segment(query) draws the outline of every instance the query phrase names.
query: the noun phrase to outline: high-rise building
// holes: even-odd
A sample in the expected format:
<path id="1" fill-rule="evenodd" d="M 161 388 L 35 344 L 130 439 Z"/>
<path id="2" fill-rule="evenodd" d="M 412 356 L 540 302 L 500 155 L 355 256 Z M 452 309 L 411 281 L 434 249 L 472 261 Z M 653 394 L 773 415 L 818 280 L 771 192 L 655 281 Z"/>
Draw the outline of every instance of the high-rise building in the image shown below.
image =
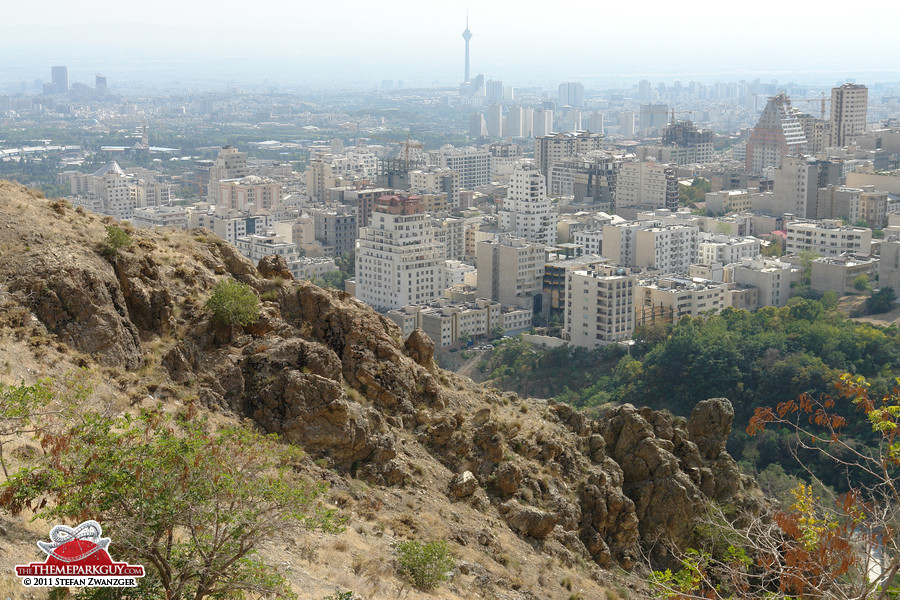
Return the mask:
<path id="1" fill-rule="evenodd" d="M 249 172 L 247 166 L 247 155 L 230 146 L 224 146 L 220 151 L 216 160 L 210 170 L 210 175 L 208 187 L 208 202 L 215 204 L 219 204 L 220 192 L 219 182 L 225 180 L 230 180 L 239 179 L 248 176 Z"/>
<path id="2" fill-rule="evenodd" d="M 831 146 L 840 147 L 848 145 L 854 136 L 861 135 L 866 129 L 868 91 L 866 85 L 847 83 L 832 89 L 831 112 L 831 133 L 832 141 Z"/>
<path id="3" fill-rule="evenodd" d="M 490 151 L 468 147 L 463 148 L 445 148 L 431 155 L 432 164 L 457 172 L 460 176 L 459 184 L 461 188 L 469 190 L 490 184 L 492 175 Z"/>
<path id="4" fill-rule="evenodd" d="M 472 32 L 468 29 L 468 18 L 467 16 L 466 24 L 466 28 L 462 34 L 462 36 L 465 41 L 465 57 L 464 78 L 464 82 L 470 82 L 470 54 L 469 45 L 470 41 L 473 36 Z"/>
<path id="5" fill-rule="evenodd" d="M 534 165 L 523 165 L 515 170 L 510 180 L 508 194 L 499 213 L 499 222 L 502 229 L 530 242 L 553 246 L 557 240 L 557 226 L 558 214 L 552 203 L 547 199 L 544 178 Z"/>
<path id="6" fill-rule="evenodd" d="M 484 117 L 481 113 L 473 112 L 475 113 L 470 113 L 469 120 L 469 136 L 477 138 L 487 136 L 487 129 Z"/>
<path id="7" fill-rule="evenodd" d="M 662 133 L 662 145 L 681 149 L 685 152 L 672 152 L 673 163 L 678 164 L 705 163 L 712 162 L 714 150 L 713 143 L 713 130 L 697 128 L 692 121 L 682 121 L 664 126 Z M 660 155 L 660 160 L 669 160 Z"/>
<path id="8" fill-rule="evenodd" d="M 619 131 L 622 136 L 629 137 L 633 136 L 635 132 L 635 113 L 632 111 L 623 111 L 618 114 Z"/>
<path id="9" fill-rule="evenodd" d="M 558 194 L 554 189 L 554 182 L 552 176 L 552 166 L 556 163 L 577 155 L 600 149 L 602 144 L 602 138 L 599 134 L 586 131 L 580 131 L 569 133 L 559 133 L 537 137 L 535 143 L 535 162 L 541 174 L 546 177 L 548 194 Z"/>
<path id="10" fill-rule="evenodd" d="M 800 122 L 796 117 L 797 112 L 791 105 L 790 98 L 783 92 L 769 99 L 758 122 L 751 132 L 747 142 L 746 157 L 746 168 L 748 172 L 755 174 L 761 173 L 766 167 L 779 167 L 784 156 L 789 154 L 796 155 L 801 154 L 807 150 L 807 140 Z"/>
<path id="11" fill-rule="evenodd" d="M 645 105 L 641 105 L 639 114 L 640 122 L 640 129 L 645 131 L 654 132 L 660 131 L 667 125 L 669 118 L 669 107 L 664 104 L 649 104 Z"/>
<path id="12" fill-rule="evenodd" d="M 502 236 L 498 239 L 481 241 L 476 244 L 477 288 L 477 296 L 499 302 L 505 306 L 519 306 L 540 312 L 544 270 L 544 245 L 537 243 L 530 243 L 520 238 Z"/>
<path id="13" fill-rule="evenodd" d="M 525 108 L 518 106 L 511 106 L 508 110 L 505 133 L 507 137 L 516 138 L 524 137 L 524 124 Z"/>
<path id="14" fill-rule="evenodd" d="M 52 85 L 54 86 L 56 93 L 67 93 L 69 88 L 68 71 L 66 66 L 53 66 L 51 69 L 51 75 Z"/>
<path id="15" fill-rule="evenodd" d="M 584 85 L 578 82 L 564 82 L 559 85 L 559 106 L 569 106 L 573 108 L 580 108 L 584 107 Z"/>
<path id="16" fill-rule="evenodd" d="M 629 269 L 613 266 L 599 265 L 591 269 L 568 271 L 566 275 L 565 333 L 572 345 L 581 347 L 592 348 L 607 344 L 630 339 L 634 329 L 634 295 L 637 278 Z"/>
<path id="17" fill-rule="evenodd" d="M 615 203 L 617 209 L 629 207 L 652 208 L 652 209 L 663 208 L 673 209 L 677 207 L 679 196 L 677 175 L 674 169 L 667 164 L 660 163 L 650 160 L 642 161 L 636 160 L 622 163 L 616 174 L 615 185 Z"/>
<path id="18" fill-rule="evenodd" d="M 106 76 L 99 74 L 95 75 L 95 92 L 97 96 L 103 97 L 107 95 L 108 91 L 107 84 L 107 80 Z"/>
<path id="19" fill-rule="evenodd" d="M 647 80 L 641 80 L 638 84 L 638 99 L 641 104 L 649 104 L 651 97 L 651 83 Z"/>
<path id="20" fill-rule="evenodd" d="M 442 250 L 434 238 L 433 231 L 426 217 L 420 197 L 393 195 L 381 197 L 373 212 L 370 227 L 360 228 L 356 256 L 356 298 L 378 309 L 397 309 L 407 305 L 428 302 L 441 297 L 441 265 L 444 259 Z"/>
<path id="21" fill-rule="evenodd" d="M 487 127 L 488 136 L 492 138 L 503 137 L 503 113 L 502 106 L 498 103 L 493 103 L 488 106 Z"/>

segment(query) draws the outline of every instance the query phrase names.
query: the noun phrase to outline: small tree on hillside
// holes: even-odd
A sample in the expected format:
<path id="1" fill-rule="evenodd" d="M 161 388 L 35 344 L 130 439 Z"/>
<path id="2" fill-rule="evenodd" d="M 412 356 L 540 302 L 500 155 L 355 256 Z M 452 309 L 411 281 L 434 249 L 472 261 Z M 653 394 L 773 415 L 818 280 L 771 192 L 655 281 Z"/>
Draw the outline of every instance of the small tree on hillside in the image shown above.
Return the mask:
<path id="1" fill-rule="evenodd" d="M 237 598 L 247 591 L 264 597 L 295 598 L 286 580 L 256 553 L 258 546 L 269 538 L 299 525 L 335 532 L 340 528 L 333 511 L 320 506 L 326 484 L 314 484 L 301 480 L 292 472 L 302 453 L 297 449 L 244 428 L 230 428 L 211 434 L 193 413 L 176 419 L 159 412 L 147 412 L 138 418 L 123 417 L 115 419 L 91 412 L 58 433 L 43 432 L 39 440 L 46 453 L 36 456 L 34 465 L 13 475 L 2 487 L 0 504 L 15 515 L 29 508 L 40 518 L 78 521 L 88 514 L 99 522 L 115 541 L 117 557 L 144 564 L 149 570 L 148 579 L 156 578 L 167 599 Z"/>
<path id="2" fill-rule="evenodd" d="M 218 283 L 204 306 L 206 310 L 210 311 L 215 319 L 226 325 L 240 325 L 245 326 L 254 322 L 259 316 L 259 299 L 250 286 L 229 278 Z"/>

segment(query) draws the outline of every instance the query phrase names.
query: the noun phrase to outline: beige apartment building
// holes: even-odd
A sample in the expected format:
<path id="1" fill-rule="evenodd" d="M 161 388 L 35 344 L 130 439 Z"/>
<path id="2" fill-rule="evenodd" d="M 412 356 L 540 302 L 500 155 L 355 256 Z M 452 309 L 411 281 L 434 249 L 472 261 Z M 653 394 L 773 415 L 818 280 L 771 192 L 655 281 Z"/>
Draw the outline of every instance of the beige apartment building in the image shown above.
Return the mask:
<path id="1" fill-rule="evenodd" d="M 818 258 L 811 263 L 811 278 L 810 287 L 815 290 L 823 292 L 833 291 L 840 295 L 858 292 L 854 287 L 854 280 L 861 275 L 866 276 L 867 280 L 874 284 L 879 271 L 879 258 L 849 254 L 839 256 Z"/>
<path id="2" fill-rule="evenodd" d="M 854 137 L 865 133 L 866 129 L 868 91 L 866 86 L 859 84 L 845 83 L 839 87 L 833 88 L 831 100 L 831 146 L 842 147 L 851 143 Z"/>
<path id="3" fill-rule="evenodd" d="M 871 244 L 872 234 L 871 229 L 844 225 L 840 220 L 825 219 L 820 221 L 792 221 L 786 224 L 785 229 L 787 237 L 786 246 L 786 253 L 798 253 L 808 250 L 812 250 L 823 256 L 836 256 L 846 253 L 867 255 L 871 253 Z"/>
<path id="4" fill-rule="evenodd" d="M 572 345 L 590 348 L 630 339 L 634 329 L 634 311 L 636 276 L 628 268 L 607 266 L 599 266 L 593 269 L 571 270 L 566 273 L 565 335 Z"/>
<path id="5" fill-rule="evenodd" d="M 661 277 L 638 282 L 635 287 L 636 325 L 648 324 L 656 320 L 675 322 L 685 316 L 695 317 L 702 314 L 717 313 L 726 307 L 727 284 L 698 278 L 674 277 Z"/>
<path id="6" fill-rule="evenodd" d="M 476 247 L 477 285 L 477 297 L 487 298 L 499 302 L 504 306 L 517 306 L 531 309 L 535 309 L 535 298 L 541 296 L 544 272 L 544 244 L 530 243 L 520 238 L 502 236 L 497 239 L 479 242 Z"/>

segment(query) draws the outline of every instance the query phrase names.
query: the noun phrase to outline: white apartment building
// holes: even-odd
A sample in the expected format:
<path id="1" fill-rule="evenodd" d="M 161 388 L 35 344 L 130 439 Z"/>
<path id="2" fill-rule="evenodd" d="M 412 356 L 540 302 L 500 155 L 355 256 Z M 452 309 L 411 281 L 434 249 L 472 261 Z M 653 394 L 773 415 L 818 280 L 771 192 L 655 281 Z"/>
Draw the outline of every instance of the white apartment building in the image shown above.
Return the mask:
<path id="1" fill-rule="evenodd" d="M 523 165 L 514 172 L 509 184 L 508 194 L 499 213 L 500 228 L 530 242 L 553 246 L 557 240 L 557 225 L 558 213 L 554 205 L 546 196 L 545 191 L 544 176 L 532 165 Z"/>
<path id="2" fill-rule="evenodd" d="M 217 206 L 241 211 L 248 210 L 253 212 L 268 210 L 282 204 L 282 193 L 283 187 L 281 183 L 251 175 L 238 179 L 219 181 L 217 185 L 219 189 Z M 211 183 L 210 188 L 215 185 Z"/>
<path id="3" fill-rule="evenodd" d="M 585 254 L 593 254 L 602 255 L 603 243 L 603 229 L 588 231 L 576 231 L 573 236 L 574 243 L 582 246 Z"/>
<path id="4" fill-rule="evenodd" d="M 730 278 L 733 283 L 755 287 L 759 289 L 758 300 L 760 306 L 768 306 L 781 307 L 786 305 L 790 296 L 792 282 L 800 282 L 801 272 L 800 268 L 780 260 L 758 257 L 752 259 L 744 258 L 739 262 L 725 267 L 730 274 L 726 279 Z"/>
<path id="5" fill-rule="evenodd" d="M 872 234 L 871 229 L 844 225 L 840 220 L 825 219 L 820 221 L 792 221 L 786 224 L 785 229 L 787 237 L 786 244 L 786 253 L 799 253 L 806 250 L 812 250 L 823 256 L 837 256 L 844 253 L 850 253 L 867 255 L 871 253 L 871 244 Z"/>
<path id="6" fill-rule="evenodd" d="M 535 297 L 541 296 L 544 272 L 544 245 L 537 243 L 530 243 L 520 238 L 502 236 L 497 239 L 482 241 L 476 244 L 477 296 L 500 302 L 504 306 L 517 306 L 534 309 Z"/>
<path id="7" fill-rule="evenodd" d="M 131 222 L 134 226 L 146 228 L 157 227 L 171 227 L 183 229 L 188 227 L 188 222 L 187 213 L 183 206 L 148 206 L 134 209 L 134 213 Z"/>
<path id="8" fill-rule="evenodd" d="M 409 188 L 411 193 L 422 194 L 433 194 L 446 193 L 451 207 L 455 209 L 460 207 L 460 184 L 461 178 L 459 173 L 448 168 L 434 167 L 428 167 L 409 171 Z"/>
<path id="9" fill-rule="evenodd" d="M 698 258 L 701 263 L 708 264 L 729 264 L 739 262 L 744 258 L 753 258 L 760 255 L 761 241 L 757 238 L 751 236 L 743 237 L 733 237 L 726 235 L 705 233 L 701 232 L 699 236 L 698 251 Z"/>
<path id="10" fill-rule="evenodd" d="M 602 146 L 602 135 L 585 131 L 579 131 L 567 133 L 552 133 L 548 131 L 535 139 L 535 164 L 545 177 L 546 192 L 552 195 L 561 195 L 560 184 L 553 178 L 553 168 L 554 164 L 575 156 L 595 150 L 600 150 Z"/>
<path id="11" fill-rule="evenodd" d="M 218 204 L 220 191 L 219 182 L 223 180 L 232 180 L 244 178 L 250 174 L 247 165 L 247 155 L 230 146 L 224 146 L 220 151 L 213 165 L 210 169 L 210 173 L 208 189 L 208 201 L 214 204 Z"/>
<path id="12" fill-rule="evenodd" d="M 665 274 L 686 274 L 691 264 L 698 262 L 698 227 L 689 225 L 667 225 L 658 227 L 649 227 L 637 230 L 635 237 L 634 266 L 657 270 Z"/>
<path id="13" fill-rule="evenodd" d="M 441 219 L 431 219 L 430 222 L 433 229 L 435 240 L 443 246 L 443 257 L 448 260 L 452 260 L 461 261 L 465 259 L 465 245 L 466 223 L 464 219 L 458 218 L 445 218 Z"/>
<path id="14" fill-rule="evenodd" d="M 661 221 L 655 220 L 648 221 L 616 223 L 606 225 L 602 228 L 603 236 L 603 249 L 602 256 L 606 257 L 615 265 L 632 267 L 636 265 L 636 240 L 637 232 L 647 227 L 659 226 Z"/>
<path id="15" fill-rule="evenodd" d="M 409 305 L 432 301 L 442 295 L 440 270 L 443 259 L 443 250 L 435 240 L 420 200 L 415 197 L 407 198 L 397 195 L 380 197 L 374 209 L 369 226 L 360 229 L 356 253 L 355 294 L 358 299 L 378 309 L 394 309 Z"/>
<path id="16" fill-rule="evenodd" d="M 473 147 L 455 148 L 448 145 L 435 152 L 429 152 L 429 160 L 432 164 L 459 174 L 459 188 L 470 190 L 490 184 L 492 177 L 492 158 L 489 150 L 477 149 Z"/>
<path id="17" fill-rule="evenodd" d="M 572 345 L 588 348 L 593 348 L 607 344 L 630 339 L 634 329 L 634 316 L 635 286 L 638 278 L 626 268 L 606 266 L 601 266 L 588 270 L 572 270 L 567 272 L 566 287 L 565 318 L 564 323 L 565 335 Z"/>
<path id="18" fill-rule="evenodd" d="M 659 277 L 638 282 L 635 289 L 636 324 L 641 325 L 652 322 L 657 319 L 669 320 L 676 322 L 685 316 L 695 317 L 703 314 L 720 312 L 727 306 L 726 299 L 728 284 L 699 278 Z"/>
<path id="19" fill-rule="evenodd" d="M 673 209 L 677 207 L 679 197 L 678 182 L 675 170 L 667 164 L 658 163 L 652 160 L 623 162 L 617 174 L 615 188 L 615 204 L 617 209 L 628 207 L 655 208 L 664 208 Z"/>
<path id="20" fill-rule="evenodd" d="M 467 338 L 482 339 L 490 336 L 492 328 L 503 324 L 501 305 L 488 299 L 479 298 L 472 302 L 453 302 L 447 299 L 441 299 L 425 304 L 411 305 L 388 311 L 385 315 L 400 326 L 404 337 L 408 337 L 415 328 L 421 328 L 432 340 L 437 348 L 444 348 L 452 346 Z"/>
<path id="21" fill-rule="evenodd" d="M 252 234 L 236 238 L 234 244 L 239 252 L 256 263 L 261 259 L 271 255 L 282 256 L 289 264 L 296 261 L 300 258 L 299 248 L 294 244 L 286 241 L 283 237 L 271 231 L 259 234 Z"/>
<path id="22" fill-rule="evenodd" d="M 200 209 L 188 210 L 188 228 L 195 228 L 202 227 L 212 231 L 227 242 L 236 245 L 237 238 L 255 234 L 262 234 L 272 229 L 273 221 L 270 215 L 265 213 L 252 215 L 241 211 L 219 208 L 209 205 L 203 205 Z"/>
<path id="23" fill-rule="evenodd" d="M 333 258 L 304 256 L 288 263 L 289 267 L 296 280 L 308 280 L 319 277 L 328 272 L 333 272 L 338 270 Z"/>

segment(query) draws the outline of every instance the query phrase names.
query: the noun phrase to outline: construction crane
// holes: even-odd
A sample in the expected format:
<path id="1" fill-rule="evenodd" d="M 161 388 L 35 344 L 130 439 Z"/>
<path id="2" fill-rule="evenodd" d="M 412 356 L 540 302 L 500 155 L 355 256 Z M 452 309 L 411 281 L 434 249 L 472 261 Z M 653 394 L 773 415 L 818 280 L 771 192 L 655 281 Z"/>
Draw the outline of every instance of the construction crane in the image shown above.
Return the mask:
<path id="1" fill-rule="evenodd" d="M 675 115 L 678 114 L 693 114 L 693 111 L 689 111 L 685 110 L 677 111 L 673 108 L 671 111 L 671 117 L 670 124 L 675 124 Z"/>
<path id="2" fill-rule="evenodd" d="M 820 98 L 810 98 L 796 99 L 792 99 L 793 102 L 820 102 L 821 116 L 821 120 L 825 120 L 825 107 L 826 99 L 825 92 L 822 92 Z"/>
<path id="3" fill-rule="evenodd" d="M 410 148 L 424 149 L 424 144 L 410 139 L 410 134 L 408 134 L 407 139 L 403 141 L 377 136 L 370 136 L 370 138 L 398 144 L 404 147 L 404 159 L 407 165 L 410 163 L 409 156 L 410 152 Z"/>

